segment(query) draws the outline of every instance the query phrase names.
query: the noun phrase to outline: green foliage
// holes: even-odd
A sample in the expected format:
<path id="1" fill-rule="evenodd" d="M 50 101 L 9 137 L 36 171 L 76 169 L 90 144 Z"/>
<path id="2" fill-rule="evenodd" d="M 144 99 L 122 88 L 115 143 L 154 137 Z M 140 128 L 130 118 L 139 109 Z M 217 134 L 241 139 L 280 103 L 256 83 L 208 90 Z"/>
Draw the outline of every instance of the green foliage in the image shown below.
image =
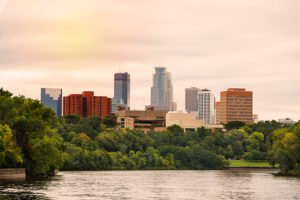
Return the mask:
<path id="1" fill-rule="evenodd" d="M 52 127 L 57 126 L 57 119 L 55 116 L 55 112 L 51 109 L 43 106 L 39 101 L 26 98 L 22 96 L 16 97 L 12 97 L 11 93 L 7 92 L 2 89 L 0 91 L 0 124 L 7 124 L 11 129 L 8 138 L 12 138 L 13 143 L 9 142 L 10 149 L 15 149 L 16 151 L 12 154 L 16 163 L 22 163 L 18 149 L 21 150 L 23 157 L 23 162 L 22 166 L 20 164 L 8 163 L 4 166 L 1 167 L 26 167 L 26 172 L 31 175 L 42 175 L 53 174 L 55 169 L 57 169 L 62 163 L 61 155 L 62 151 L 58 148 L 62 145 L 63 140 Z"/>
<path id="2" fill-rule="evenodd" d="M 146 134 L 140 130 L 117 129 L 116 116 L 110 115 L 101 120 L 97 117 L 83 118 L 73 115 L 57 118 L 53 110 L 42 105 L 39 101 L 26 98 L 22 96 L 14 97 L 10 92 L 0 89 L 0 167 L 26 167 L 26 172 L 31 175 L 52 175 L 56 169 L 69 170 L 121 170 L 154 169 L 222 169 L 228 165 L 227 159 L 263 160 L 268 159 L 271 165 L 279 164 L 283 174 L 300 174 L 300 125 L 286 127 L 275 121 L 260 122 L 256 124 L 245 124 L 241 122 L 230 122 L 225 125 L 227 132 L 218 131 L 213 132 L 203 127 L 199 128 L 195 131 L 184 131 L 179 125 L 169 126 L 166 131 L 151 131 Z"/>
<path id="3" fill-rule="evenodd" d="M 117 124 L 117 119 L 115 115 L 106 115 L 108 116 L 104 117 L 103 121 L 102 119 L 104 125 L 108 128 L 116 128 Z"/>
<path id="4" fill-rule="evenodd" d="M 278 163 L 280 165 L 281 173 L 284 174 L 295 174 L 299 175 L 300 173 L 300 154 L 299 156 L 300 150 L 300 125 L 296 125 L 293 130 L 292 132 L 289 132 L 287 128 L 285 128 L 279 129 L 273 132 L 272 137 L 274 143 L 272 147 L 272 150 L 270 151 L 268 156 L 270 164 L 274 165 L 274 164 Z"/>
<path id="5" fill-rule="evenodd" d="M 266 152 L 262 152 L 257 150 L 253 150 L 250 152 L 246 152 L 243 154 L 243 158 L 248 161 L 257 160 L 262 160 L 262 161 L 266 160 L 267 154 Z"/>
<path id="6" fill-rule="evenodd" d="M 2 88 L 0 88 L 0 96 L 7 97 L 8 98 L 12 96 L 13 94 L 11 92 L 7 91 Z"/>
<path id="7" fill-rule="evenodd" d="M 63 164 L 63 155 L 62 148 L 63 138 L 58 135 L 53 129 L 47 128 L 43 136 L 36 137 L 33 135 L 30 136 L 30 138 L 27 148 L 26 146 L 26 151 L 29 158 L 26 161 L 26 172 L 31 175 L 53 175 L 55 170 L 60 168 Z"/>
<path id="8" fill-rule="evenodd" d="M 19 149 L 14 146 L 12 138 L 12 132 L 8 125 L 4 125 L 4 126 L 0 124 L 0 168 L 12 167 L 16 167 L 21 166 L 21 165 L 23 162 L 23 160 Z"/>
<path id="9" fill-rule="evenodd" d="M 228 131 L 235 129 L 239 129 L 245 126 L 246 124 L 244 122 L 238 121 L 231 121 L 224 125 L 225 129 Z"/>

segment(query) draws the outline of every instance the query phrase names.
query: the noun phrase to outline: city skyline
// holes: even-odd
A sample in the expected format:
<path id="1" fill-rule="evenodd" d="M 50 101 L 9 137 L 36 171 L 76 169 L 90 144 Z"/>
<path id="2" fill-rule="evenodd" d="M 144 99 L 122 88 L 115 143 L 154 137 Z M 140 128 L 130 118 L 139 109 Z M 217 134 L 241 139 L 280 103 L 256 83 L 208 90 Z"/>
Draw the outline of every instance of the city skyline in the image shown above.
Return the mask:
<path id="1" fill-rule="evenodd" d="M 0 44 L 0 86 L 11 91 L 16 95 L 21 94 L 36 99 L 40 97 L 40 87 L 63 88 L 66 95 L 92 89 L 97 94 L 113 97 L 113 83 L 112 76 L 121 65 L 132 75 L 131 99 L 132 109 L 141 109 L 150 104 L 150 93 L 148 88 L 151 87 L 153 67 L 157 65 L 166 66 L 171 73 L 174 87 L 174 99 L 178 104 L 178 110 L 184 110 L 184 98 L 185 88 L 193 87 L 208 88 L 216 94 L 216 99 L 220 99 L 219 92 L 231 88 L 246 88 L 254 93 L 254 113 L 259 115 L 259 119 L 267 120 L 285 118 L 300 119 L 299 86 L 300 63 L 299 14 L 300 8 L 298 0 L 279 1 L 275 0 L 238 2 L 231 0 L 225 2 L 207 1 L 209 0 L 183 2 L 179 1 L 123 2 L 117 0 L 105 1 L 93 1 L 65 0 L 41 1 L 25 0 L 27 1 L 9 0 L 0 11 Z M 167 9 L 169 14 L 165 15 Z"/>

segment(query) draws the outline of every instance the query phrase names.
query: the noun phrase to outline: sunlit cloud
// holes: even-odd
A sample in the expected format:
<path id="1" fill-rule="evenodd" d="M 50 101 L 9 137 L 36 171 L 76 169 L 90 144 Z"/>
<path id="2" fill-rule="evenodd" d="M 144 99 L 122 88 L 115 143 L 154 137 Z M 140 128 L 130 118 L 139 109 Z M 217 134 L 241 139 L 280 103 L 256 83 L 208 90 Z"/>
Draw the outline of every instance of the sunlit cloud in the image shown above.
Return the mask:
<path id="1" fill-rule="evenodd" d="M 172 73 L 175 98 L 180 109 L 184 109 L 184 88 L 193 86 L 212 89 L 218 98 L 220 91 L 232 87 L 244 87 L 254 91 L 254 112 L 260 115 L 260 119 L 277 119 L 285 116 L 300 119 L 298 111 L 300 95 L 298 87 L 300 70 L 300 5 L 299 0 L 259 0 L 245 1 L 229 0 L 225 1 L 213 0 L 190 0 L 186 1 L 172 0 L 135 1 L 107 0 L 100 1 L 96 0 L 47 0 L 43 1 L 29 0 L 12 0 L 6 1 L 5 10 L 1 11 L 5 1 L 0 1 L 0 85 L 16 93 L 39 99 L 40 87 L 62 87 L 65 93 L 79 93 L 83 90 L 94 90 L 99 95 L 113 96 L 113 75 L 122 65 L 131 75 L 131 100 L 133 108 L 141 109 L 150 102 L 150 90 L 154 65 L 164 65 Z"/>

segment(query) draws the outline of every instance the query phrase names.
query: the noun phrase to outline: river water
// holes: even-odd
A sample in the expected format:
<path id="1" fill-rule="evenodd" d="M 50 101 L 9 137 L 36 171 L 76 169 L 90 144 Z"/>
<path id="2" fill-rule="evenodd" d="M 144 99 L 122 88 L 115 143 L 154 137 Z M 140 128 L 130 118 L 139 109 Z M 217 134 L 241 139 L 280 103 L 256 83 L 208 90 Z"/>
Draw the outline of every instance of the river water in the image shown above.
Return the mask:
<path id="1" fill-rule="evenodd" d="M 235 199 L 239 200 L 258 199 L 300 199 L 300 178 L 275 176 L 274 171 L 266 170 L 243 170 L 239 171 L 227 170 L 221 171 L 118 171 L 76 172 L 61 172 L 56 176 L 48 179 L 32 180 L 28 180 L 24 182 L 14 183 L 0 182 L 0 200 L 20 199 L 33 200 L 37 199 L 72 200 L 82 199 L 86 200 L 111 199 L 115 200 L 124 199 L 135 199 L 140 200 L 144 199 L 173 200 L 190 199 L 188 200 L 209 199 Z"/>

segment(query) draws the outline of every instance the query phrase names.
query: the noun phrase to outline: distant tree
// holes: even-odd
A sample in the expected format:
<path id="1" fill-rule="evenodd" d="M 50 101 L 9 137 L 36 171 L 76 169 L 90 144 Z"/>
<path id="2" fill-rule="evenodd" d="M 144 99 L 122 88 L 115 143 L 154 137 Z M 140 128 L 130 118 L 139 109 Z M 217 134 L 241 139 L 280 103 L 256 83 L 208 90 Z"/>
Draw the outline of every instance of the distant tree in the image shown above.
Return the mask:
<path id="1" fill-rule="evenodd" d="M 8 97 L 12 97 L 13 94 L 11 92 L 7 91 L 2 88 L 0 88 L 0 96 Z"/>
<path id="2" fill-rule="evenodd" d="M 289 132 L 287 128 L 285 128 L 279 129 L 273 132 L 272 137 L 273 142 L 272 149 L 269 153 L 268 157 L 269 159 L 270 164 L 275 165 L 273 164 L 278 163 L 280 167 L 282 175 L 283 174 L 295 174 L 300 175 L 300 153 L 299 155 L 300 149 L 300 125 L 297 125 L 292 132 Z"/>
<path id="3" fill-rule="evenodd" d="M 103 118 L 102 123 L 108 128 L 115 128 L 117 125 L 117 117 L 114 115 L 107 115 L 107 116 Z"/>
<path id="4" fill-rule="evenodd" d="M 76 124 L 80 121 L 80 117 L 77 115 L 67 115 L 63 117 L 65 119 L 66 123 L 71 124 Z"/>
<path id="5" fill-rule="evenodd" d="M 166 129 L 174 135 L 174 136 L 178 136 L 183 135 L 184 131 L 184 129 L 177 125 L 174 125 L 170 126 Z"/>
<path id="6" fill-rule="evenodd" d="M 246 125 L 244 122 L 238 121 L 233 121 L 229 122 L 224 126 L 227 131 L 229 131 L 233 129 L 239 129 Z"/>

